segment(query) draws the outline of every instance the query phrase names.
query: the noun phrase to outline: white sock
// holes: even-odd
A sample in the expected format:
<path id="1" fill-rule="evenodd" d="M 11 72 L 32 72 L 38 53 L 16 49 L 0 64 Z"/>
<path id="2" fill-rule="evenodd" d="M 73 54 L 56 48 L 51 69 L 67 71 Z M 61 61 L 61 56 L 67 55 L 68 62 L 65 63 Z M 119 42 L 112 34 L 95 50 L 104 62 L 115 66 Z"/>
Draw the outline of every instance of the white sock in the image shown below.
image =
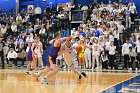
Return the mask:
<path id="1" fill-rule="evenodd" d="M 46 79 L 47 78 L 46 74 L 43 78 Z"/>

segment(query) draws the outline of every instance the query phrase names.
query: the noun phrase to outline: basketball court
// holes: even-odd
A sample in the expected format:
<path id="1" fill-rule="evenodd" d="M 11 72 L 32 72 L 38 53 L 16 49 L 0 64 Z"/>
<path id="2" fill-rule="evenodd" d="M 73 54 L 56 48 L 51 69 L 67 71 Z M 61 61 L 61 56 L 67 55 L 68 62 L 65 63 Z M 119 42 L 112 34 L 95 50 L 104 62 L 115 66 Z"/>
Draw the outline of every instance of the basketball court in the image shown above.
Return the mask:
<path id="1" fill-rule="evenodd" d="M 136 73 L 128 73 L 125 71 L 99 71 L 85 70 L 85 71 L 88 76 L 88 78 L 82 78 L 82 80 L 80 81 L 78 80 L 78 76 L 77 76 L 72 72 L 68 70 L 60 71 L 54 76 L 48 80 L 49 82 L 49 84 L 47 85 L 43 85 L 39 82 L 36 81 L 35 76 L 31 75 L 26 75 L 25 72 L 27 71 L 23 70 L 20 70 L 7 69 L 3 70 L 0 70 L 0 93 L 139 93 L 140 91 L 140 76 Z"/>

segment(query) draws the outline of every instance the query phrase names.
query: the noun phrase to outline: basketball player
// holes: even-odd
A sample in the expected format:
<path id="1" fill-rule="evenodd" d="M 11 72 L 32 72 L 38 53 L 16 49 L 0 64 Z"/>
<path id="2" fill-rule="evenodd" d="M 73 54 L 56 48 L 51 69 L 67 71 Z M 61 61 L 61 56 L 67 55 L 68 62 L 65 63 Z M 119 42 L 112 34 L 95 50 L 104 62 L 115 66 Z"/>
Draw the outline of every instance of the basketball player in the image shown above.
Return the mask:
<path id="1" fill-rule="evenodd" d="M 71 43 L 71 38 L 67 38 L 66 41 L 64 42 L 64 44 L 61 45 L 61 48 L 62 50 L 65 50 L 65 49 L 70 49 L 70 51 L 67 51 L 64 54 L 65 57 L 64 58 L 65 59 L 65 62 L 66 64 L 70 68 L 70 70 L 72 70 L 73 72 L 79 76 L 79 81 L 82 78 L 83 75 L 85 78 L 87 78 L 87 75 L 84 72 L 82 72 L 80 67 L 78 67 L 78 65 L 76 66 L 76 65 L 74 66 L 74 64 L 76 64 L 76 63 L 73 63 L 74 60 L 73 59 L 74 59 L 74 55 L 75 55 L 74 50 L 72 43 Z M 78 64 L 78 61 L 77 61 L 77 64 Z M 71 57 L 70 55 L 72 55 Z M 76 70 L 76 69 L 78 69 Z M 79 70 L 77 71 L 77 70 Z M 78 71 L 80 71 L 78 72 Z M 75 62 L 76 62 L 76 61 Z"/>
<path id="2" fill-rule="evenodd" d="M 40 72 L 35 72 L 35 76 L 37 76 L 37 77 L 41 75 L 43 75 L 43 79 L 42 77 L 41 82 L 43 84 L 47 84 L 47 79 L 54 75 L 58 72 L 58 67 L 56 65 L 56 60 L 57 56 L 61 55 L 62 54 L 66 51 L 69 51 L 69 49 L 66 49 L 62 51 L 60 50 L 61 46 L 61 43 L 68 38 L 72 38 L 70 37 L 68 37 L 60 38 L 60 34 L 59 33 L 55 33 L 54 37 L 56 38 L 52 40 L 51 39 L 50 44 L 52 44 L 51 48 L 50 46 L 49 54 L 47 59 L 46 68 L 44 69 Z M 46 76 L 46 72 L 49 71 L 49 72 Z"/>
<path id="3" fill-rule="evenodd" d="M 33 68 L 33 62 L 32 64 L 33 60 L 33 57 L 31 48 L 32 46 L 32 41 L 29 41 L 28 44 L 26 51 L 27 55 L 27 60 L 28 62 L 26 74 L 29 75 L 31 75 L 31 72 L 30 72 Z"/>
<path id="4" fill-rule="evenodd" d="M 34 66 L 36 69 L 36 64 L 38 58 L 39 65 L 40 64 L 42 69 L 44 69 L 42 57 L 43 51 L 43 47 L 41 42 L 40 41 L 39 37 L 36 37 L 35 36 L 34 41 L 32 45 L 32 49 L 35 59 Z"/>

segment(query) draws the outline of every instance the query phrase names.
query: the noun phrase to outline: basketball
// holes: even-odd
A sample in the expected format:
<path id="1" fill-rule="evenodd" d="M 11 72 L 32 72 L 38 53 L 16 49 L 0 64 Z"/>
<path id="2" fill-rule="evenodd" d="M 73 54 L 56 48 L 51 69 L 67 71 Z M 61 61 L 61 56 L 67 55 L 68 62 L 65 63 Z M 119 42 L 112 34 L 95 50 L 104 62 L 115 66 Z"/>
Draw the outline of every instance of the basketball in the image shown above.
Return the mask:
<path id="1" fill-rule="evenodd" d="M 82 49 L 81 45 L 77 45 L 75 48 L 75 49 L 79 54 L 82 50 Z"/>

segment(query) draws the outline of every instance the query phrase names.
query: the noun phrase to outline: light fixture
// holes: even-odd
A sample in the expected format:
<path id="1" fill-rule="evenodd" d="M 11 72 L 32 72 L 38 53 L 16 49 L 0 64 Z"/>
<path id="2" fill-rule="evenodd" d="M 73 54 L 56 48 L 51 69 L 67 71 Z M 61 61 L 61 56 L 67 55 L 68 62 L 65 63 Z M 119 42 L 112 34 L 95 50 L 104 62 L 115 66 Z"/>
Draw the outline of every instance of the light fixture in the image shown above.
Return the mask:
<path id="1" fill-rule="evenodd" d="M 43 2 L 46 2 L 46 0 L 43 0 Z"/>

